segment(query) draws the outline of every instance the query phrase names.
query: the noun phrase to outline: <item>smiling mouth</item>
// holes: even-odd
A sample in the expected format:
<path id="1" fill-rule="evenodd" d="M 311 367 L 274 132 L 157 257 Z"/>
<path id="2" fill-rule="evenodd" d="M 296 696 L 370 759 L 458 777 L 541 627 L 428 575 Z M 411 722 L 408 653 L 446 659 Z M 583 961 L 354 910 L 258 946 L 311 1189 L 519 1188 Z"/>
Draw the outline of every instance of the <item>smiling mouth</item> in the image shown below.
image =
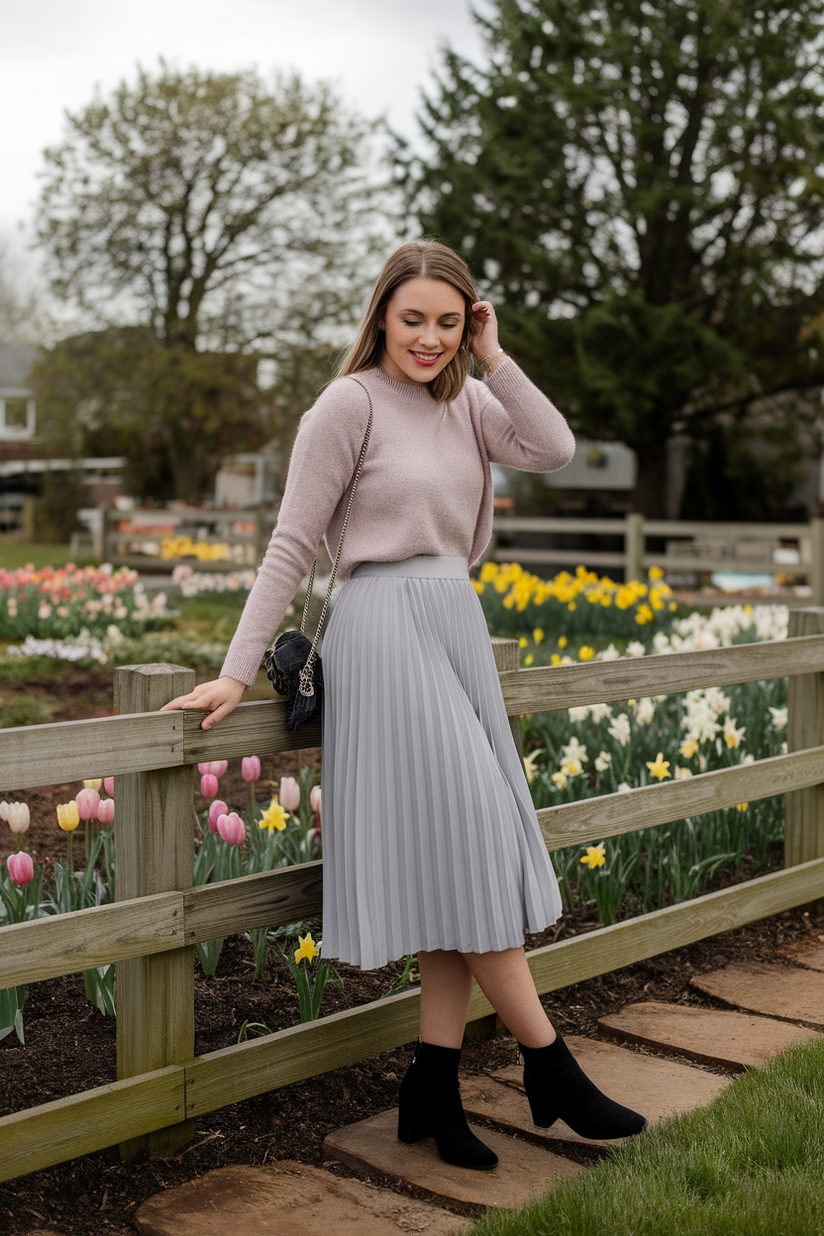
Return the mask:
<path id="1" fill-rule="evenodd" d="M 435 363 L 440 359 L 441 353 L 428 353 L 418 352 L 410 350 L 410 354 L 418 363 L 426 365 L 431 365 Z"/>

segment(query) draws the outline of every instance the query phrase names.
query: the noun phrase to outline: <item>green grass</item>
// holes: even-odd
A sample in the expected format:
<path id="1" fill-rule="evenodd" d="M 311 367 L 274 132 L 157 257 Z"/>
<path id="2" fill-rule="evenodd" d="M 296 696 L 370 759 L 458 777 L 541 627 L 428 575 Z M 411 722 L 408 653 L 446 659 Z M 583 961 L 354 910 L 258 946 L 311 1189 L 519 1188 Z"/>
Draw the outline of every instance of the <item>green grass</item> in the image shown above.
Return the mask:
<path id="1" fill-rule="evenodd" d="M 708 1107 L 683 1115 L 645 1133 L 575 1180 L 559 1184 L 551 1193 L 518 1211 L 491 1212 L 471 1228 L 472 1236 L 753 1236 L 820 1236 L 824 1229 L 824 1040 L 799 1045 L 762 1068 L 740 1077 Z"/>
<path id="2" fill-rule="evenodd" d="M 32 563 L 37 570 L 48 565 L 62 566 L 72 560 L 68 544 L 19 544 L 8 542 L 0 542 L 0 568 L 14 570 Z M 76 565 L 86 565 L 88 560 L 84 559 L 76 561 Z"/>

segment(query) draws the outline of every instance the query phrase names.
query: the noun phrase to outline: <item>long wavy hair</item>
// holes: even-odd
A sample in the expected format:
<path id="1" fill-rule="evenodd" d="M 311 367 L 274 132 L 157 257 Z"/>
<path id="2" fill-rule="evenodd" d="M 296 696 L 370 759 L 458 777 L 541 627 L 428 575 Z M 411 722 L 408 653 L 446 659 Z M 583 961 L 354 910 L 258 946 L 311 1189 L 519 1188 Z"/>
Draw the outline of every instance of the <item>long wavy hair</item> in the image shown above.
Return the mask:
<path id="1" fill-rule="evenodd" d="M 354 343 L 339 364 L 335 377 L 356 373 L 380 364 L 385 351 L 385 334 L 379 324 L 384 318 L 387 307 L 397 288 L 406 281 L 417 278 L 442 280 L 456 289 L 465 299 L 465 318 L 461 341 L 456 354 L 445 368 L 426 385 L 437 402 L 449 402 L 460 393 L 470 369 L 473 322 L 471 309 L 478 296 L 469 268 L 461 257 L 445 245 L 430 239 L 422 239 L 402 246 L 389 257 L 377 281 Z"/>

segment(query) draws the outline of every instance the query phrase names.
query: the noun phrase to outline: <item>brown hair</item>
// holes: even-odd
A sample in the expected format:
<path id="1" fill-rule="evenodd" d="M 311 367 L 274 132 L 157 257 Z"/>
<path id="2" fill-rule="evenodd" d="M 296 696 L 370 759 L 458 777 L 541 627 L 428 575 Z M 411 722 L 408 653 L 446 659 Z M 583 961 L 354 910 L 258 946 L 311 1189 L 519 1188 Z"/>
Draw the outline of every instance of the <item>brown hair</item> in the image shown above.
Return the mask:
<path id="1" fill-rule="evenodd" d="M 455 355 L 443 371 L 426 385 L 437 402 L 449 402 L 460 393 L 470 369 L 473 320 L 471 309 L 479 298 L 468 267 L 461 257 L 445 245 L 428 238 L 402 245 L 389 257 L 377 281 L 354 343 L 338 365 L 336 377 L 352 374 L 380 364 L 385 348 L 385 337 L 380 325 L 390 300 L 399 286 L 410 279 L 421 278 L 442 280 L 456 289 L 465 299 L 465 319 L 461 342 Z"/>

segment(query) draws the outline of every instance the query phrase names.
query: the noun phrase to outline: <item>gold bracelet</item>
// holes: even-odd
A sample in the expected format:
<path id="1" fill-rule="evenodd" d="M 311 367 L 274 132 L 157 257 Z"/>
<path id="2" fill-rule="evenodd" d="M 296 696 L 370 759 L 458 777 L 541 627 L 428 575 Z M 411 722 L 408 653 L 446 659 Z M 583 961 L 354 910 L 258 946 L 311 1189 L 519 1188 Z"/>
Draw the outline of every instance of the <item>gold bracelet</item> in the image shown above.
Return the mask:
<path id="1" fill-rule="evenodd" d="M 477 362 L 478 366 L 482 373 L 488 376 L 492 374 L 497 366 L 498 361 L 494 366 L 488 364 L 491 358 L 504 353 L 504 349 L 500 347 Z"/>

